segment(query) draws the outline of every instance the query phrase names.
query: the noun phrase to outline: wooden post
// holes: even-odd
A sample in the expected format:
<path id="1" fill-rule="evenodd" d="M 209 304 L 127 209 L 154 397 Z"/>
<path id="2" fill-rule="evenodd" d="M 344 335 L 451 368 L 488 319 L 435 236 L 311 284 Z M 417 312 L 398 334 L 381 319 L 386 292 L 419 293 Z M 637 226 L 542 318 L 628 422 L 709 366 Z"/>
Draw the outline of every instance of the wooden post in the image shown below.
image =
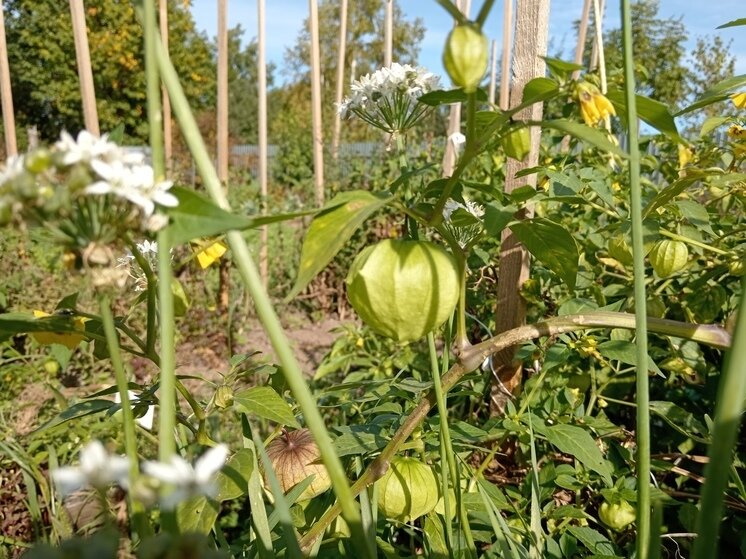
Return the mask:
<path id="1" fill-rule="evenodd" d="M 313 154 L 316 203 L 320 208 L 323 204 L 325 196 L 324 189 L 324 178 L 323 143 L 321 97 L 320 76 L 320 61 L 318 15 L 318 9 L 317 0 L 309 0 L 310 17 L 309 21 L 311 41 L 311 85 Z"/>
<path id="2" fill-rule="evenodd" d="M 510 93 L 510 106 L 514 107 L 520 104 L 525 86 L 532 78 L 545 76 L 545 62 L 542 57 L 547 55 L 549 0 L 523 0 L 517 5 L 515 41 L 512 69 L 513 81 Z M 508 228 L 503 231 L 500 253 L 495 329 L 496 335 L 525 323 L 525 306 L 520 294 L 521 285 L 529 278 L 529 253 L 517 240 Z M 521 383 L 521 365 L 512 361 L 516 348 L 511 348 L 494 356 L 492 363 L 495 374 L 492 387 L 491 409 L 495 412 L 502 412 L 507 401 Z M 527 158 L 522 162 L 509 158 L 507 163 L 505 191 L 507 195 L 517 188 L 528 184 L 535 187 L 536 175 L 520 178 L 514 176 L 520 171 L 538 164 L 540 129 L 536 126 L 530 130 L 531 149 Z M 539 102 L 518 113 L 514 118 L 518 120 L 541 120 L 543 107 Z M 533 214 L 532 208 L 526 208 L 518 218 L 530 218 Z"/>
<path id="3" fill-rule="evenodd" d="M 4 10 L 2 0 L 0 0 L 0 94 L 2 101 L 2 114 L 4 129 L 6 158 L 17 155 L 17 147 L 13 103 L 10 77 L 4 21 Z"/>
<path id="4" fill-rule="evenodd" d="M 390 67 L 392 63 L 393 43 L 393 22 L 394 0 L 385 0 L 384 35 L 384 67 Z"/>
<path id="5" fill-rule="evenodd" d="M 93 79 L 84 9 L 83 0 L 70 0 L 70 5 L 75 46 L 81 93 L 85 128 L 96 136 L 100 135 Z"/>
<path id="6" fill-rule="evenodd" d="M 606 95 L 607 90 L 607 86 L 603 40 L 603 33 L 602 29 L 603 19 L 603 9 L 599 4 L 599 0 L 593 0 L 593 4 L 595 28 L 595 45 L 598 62 L 600 78 L 601 92 Z"/>
<path id="7" fill-rule="evenodd" d="M 347 27 L 347 0 L 341 0 L 340 7 L 340 29 L 338 49 L 337 69 L 336 78 L 335 107 L 337 107 L 342 103 L 344 88 L 344 73 Z M 338 158 L 339 144 L 341 132 L 341 117 L 336 110 L 335 115 L 332 143 L 332 156 L 335 161 Z"/>
<path id="8" fill-rule="evenodd" d="M 227 22 L 227 0 L 218 0 L 217 65 L 217 173 L 224 189 L 228 189 L 229 171 L 228 162 L 229 158 L 228 131 L 228 45 Z M 222 258 L 219 265 L 219 285 L 217 307 L 223 311 L 228 309 L 230 302 L 230 268 L 228 259 Z"/>
<path id="9" fill-rule="evenodd" d="M 499 101 L 499 108 L 502 110 L 507 110 L 509 104 L 510 86 L 511 79 L 510 72 L 511 50 L 513 39 L 513 0 L 504 0 L 503 35 L 501 70 L 501 77 Z"/>
<path id="10" fill-rule="evenodd" d="M 589 67 L 591 71 L 597 67 L 599 58 L 599 54 L 598 45 L 595 40 L 592 45 L 591 58 Z M 602 24 L 603 15 L 605 12 L 605 0 L 601 0 L 599 10 L 601 17 L 597 20 L 595 20 L 594 24 L 597 29 L 600 21 Z M 594 14 L 594 20 L 595 18 L 595 12 Z"/>
<path id="11" fill-rule="evenodd" d="M 258 83 L 258 140 L 259 158 L 258 165 L 262 213 L 266 212 L 268 189 L 268 151 L 267 128 L 267 84 L 266 61 L 266 33 L 265 10 L 265 0 L 257 0 L 258 14 L 258 40 L 257 61 L 258 67 L 257 71 Z M 268 261 L 268 224 L 261 227 L 260 250 L 260 273 L 264 287 L 268 287 L 269 276 Z"/>
<path id="12" fill-rule="evenodd" d="M 171 116 L 170 99 L 167 93 L 165 86 L 162 86 L 162 106 L 164 133 L 164 156 L 166 167 L 167 176 L 171 176 L 173 172 L 172 151 L 172 127 Z M 168 0 L 160 0 L 159 5 L 159 22 L 161 38 L 166 51 L 168 51 L 169 34 L 168 29 Z"/>
<path id="13" fill-rule="evenodd" d="M 582 65 L 589 18 L 590 14 L 591 0 L 584 0 L 584 2 L 578 32 L 578 36 L 574 60 L 575 64 Z M 577 80 L 580 75 L 580 70 L 575 70 L 572 74 L 572 79 Z"/>
<path id="14" fill-rule="evenodd" d="M 490 76 L 488 95 L 488 100 L 490 105 L 494 105 L 495 101 L 496 83 L 497 55 L 497 41 L 492 39 L 491 46 L 491 53 Z"/>

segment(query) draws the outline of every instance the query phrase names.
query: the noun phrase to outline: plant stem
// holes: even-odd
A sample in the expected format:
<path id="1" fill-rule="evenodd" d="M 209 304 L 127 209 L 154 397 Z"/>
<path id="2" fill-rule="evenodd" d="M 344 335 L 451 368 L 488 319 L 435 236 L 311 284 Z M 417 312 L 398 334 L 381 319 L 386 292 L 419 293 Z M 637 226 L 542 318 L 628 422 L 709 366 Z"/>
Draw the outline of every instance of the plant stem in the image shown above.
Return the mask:
<path id="1" fill-rule="evenodd" d="M 121 403 L 122 424 L 124 439 L 125 453 L 129 461 L 129 481 L 133 484 L 139 475 L 139 463 L 135 430 L 135 421 L 129 397 L 129 386 L 120 351 L 117 333 L 109 299 L 106 294 L 100 293 L 98 297 L 100 315 L 114 372 Z M 141 538 L 148 533 L 147 525 L 142 504 L 130 497 L 131 518 L 135 534 Z"/>
<path id="2" fill-rule="evenodd" d="M 467 349 L 441 380 L 444 395 L 457 384 L 464 375 L 478 368 L 486 358 L 506 348 L 540 337 L 554 336 L 564 333 L 599 328 L 614 328 L 635 329 L 636 323 L 635 316 L 627 313 L 611 312 L 597 312 L 581 315 L 569 315 L 553 318 L 537 324 L 523 326 L 509 330 Z M 437 403 L 434 389 L 424 395 L 378 456 L 352 486 L 352 491 L 355 496 L 386 473 L 391 459 Z M 689 324 L 668 320 L 650 318 L 650 330 L 660 334 L 690 339 L 721 349 L 729 348 L 731 336 L 720 326 Z M 307 552 L 341 511 L 338 501 L 311 527 L 301 540 L 301 549 Z"/>
<path id="3" fill-rule="evenodd" d="M 158 251 L 158 288 L 160 339 L 160 372 L 159 441 L 159 459 L 163 462 L 167 461 L 175 454 L 176 394 L 174 305 L 172 287 L 172 275 L 170 249 L 170 235 L 168 230 L 164 230 L 159 234 Z"/>
<path id="4" fill-rule="evenodd" d="M 637 559 L 648 559 L 651 534 L 651 516 L 650 451 L 651 447 L 650 432 L 649 383 L 647 344 L 647 325 L 642 210 L 642 196 L 640 180 L 640 157 L 638 139 L 638 117 L 636 109 L 632 28 L 630 4 L 628 0 L 622 0 L 621 8 L 622 16 L 625 97 L 628 128 L 630 192 L 630 214 L 632 225 L 634 289 L 636 325 L 636 348 L 637 352 L 636 395 L 637 406 L 636 423 L 636 452 L 638 492 L 637 503 L 637 538 L 636 543 Z"/>
<path id="5" fill-rule="evenodd" d="M 708 454 L 709 460 L 704 472 L 706 481 L 701 492 L 701 501 L 696 528 L 697 535 L 692 555 L 693 559 L 705 559 L 718 556 L 717 546 L 724 496 L 727 488 L 732 459 L 732 454 L 746 400 L 746 375 L 743 370 L 746 359 L 746 304 L 741 296 L 734 338 L 731 350 L 727 353 L 723 373 L 719 385 L 712 437 L 712 442 Z M 742 295 L 746 287 L 746 277 L 742 282 Z"/>
<path id="6" fill-rule="evenodd" d="M 226 236 L 233 253 L 235 263 L 245 286 L 254 301 L 257 314 L 267 333 L 289 387 L 320 450 L 322 460 L 328 471 L 338 500 L 342 505 L 343 515 L 352 532 L 352 542 L 363 557 L 373 557 L 373 551 L 368 548 L 358 507 L 348 482 L 343 465 L 336 454 L 322 417 L 267 294 L 263 287 L 262 281 L 242 234 L 237 231 L 231 231 Z M 224 209 L 229 209 L 228 203 L 206 147 L 174 68 L 162 44 L 156 41 L 158 63 L 164 83 L 169 93 L 174 111 L 180 123 L 183 134 L 207 190 L 213 200 Z"/>

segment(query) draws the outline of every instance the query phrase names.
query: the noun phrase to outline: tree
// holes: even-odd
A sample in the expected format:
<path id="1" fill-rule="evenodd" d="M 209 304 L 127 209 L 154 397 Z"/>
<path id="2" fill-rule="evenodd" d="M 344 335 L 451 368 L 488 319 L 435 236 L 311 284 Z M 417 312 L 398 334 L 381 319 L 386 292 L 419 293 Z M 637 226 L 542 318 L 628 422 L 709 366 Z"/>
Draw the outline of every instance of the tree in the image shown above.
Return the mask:
<path id="1" fill-rule="evenodd" d="M 9 60 L 18 127 L 36 126 L 42 138 L 48 141 L 54 140 L 63 129 L 76 134 L 83 126 L 81 102 L 69 4 L 58 0 L 5 0 Z M 86 4 L 86 18 L 99 117 L 103 132 L 123 124 L 126 142 L 143 142 L 147 137 L 147 129 L 142 28 L 136 17 L 131 3 L 114 0 L 88 0 Z M 192 106 L 198 110 L 214 104 L 215 70 L 211 45 L 205 36 L 197 32 L 189 10 L 173 0 L 169 4 L 169 43 L 170 53 Z"/>
<path id="2" fill-rule="evenodd" d="M 370 73 L 383 65 L 384 41 L 384 3 L 380 0 L 360 0 L 348 3 L 347 40 L 345 62 L 345 75 L 349 77 L 353 62 L 356 75 Z M 325 0 L 319 4 L 319 23 L 322 92 L 323 122 L 331 127 L 335 87 L 340 16 L 340 0 Z M 395 4 L 393 44 L 393 62 L 415 63 L 419 52 L 419 45 L 424 35 L 425 29 L 421 20 L 407 21 L 399 7 Z M 309 89 L 310 59 L 310 35 L 307 19 L 294 46 L 286 51 L 285 60 L 289 75 L 296 85 Z M 293 92 L 286 101 L 304 97 Z M 297 109 L 304 111 L 308 109 L 304 106 Z"/>
<path id="3" fill-rule="evenodd" d="M 660 18 L 659 13 L 659 0 L 640 0 L 632 5 L 633 52 L 636 64 L 636 80 L 638 92 L 667 104 L 673 108 L 681 108 L 688 103 L 697 95 L 724 77 L 732 74 L 734 67 L 734 58 L 728 51 L 728 45 L 718 38 L 699 38 L 693 53 L 687 53 L 688 31 L 680 18 Z M 609 80 L 621 85 L 623 64 L 622 55 L 622 29 L 612 29 L 604 35 L 604 50 Z M 595 31 L 589 30 L 586 48 L 586 65 L 588 64 Z"/>
<path id="4" fill-rule="evenodd" d="M 244 30 L 239 25 L 229 31 L 228 43 L 229 59 L 229 112 L 230 132 L 235 141 L 254 144 L 258 141 L 257 64 L 257 45 L 256 40 L 252 40 L 242 50 L 241 41 Z M 272 88 L 274 65 L 270 64 L 267 68 L 267 87 Z"/>

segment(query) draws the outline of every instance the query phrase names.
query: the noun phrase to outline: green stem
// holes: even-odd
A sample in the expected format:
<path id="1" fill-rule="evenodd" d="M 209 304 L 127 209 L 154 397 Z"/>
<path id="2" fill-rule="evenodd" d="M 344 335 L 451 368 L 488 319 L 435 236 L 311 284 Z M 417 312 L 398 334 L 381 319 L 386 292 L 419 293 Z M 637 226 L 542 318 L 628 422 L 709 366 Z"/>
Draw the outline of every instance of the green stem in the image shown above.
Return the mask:
<path id="1" fill-rule="evenodd" d="M 159 444 L 159 459 L 164 462 L 169 460 L 175 453 L 176 395 L 175 354 L 175 339 L 174 306 L 172 287 L 172 275 L 170 250 L 171 246 L 169 229 L 159 232 L 158 253 L 158 283 L 160 342 L 160 369 Z"/>
<path id="2" fill-rule="evenodd" d="M 140 347 L 148 354 L 155 356 L 156 352 L 155 347 L 156 337 L 155 328 L 156 330 L 157 278 L 148 261 L 139 251 L 136 244 L 129 236 L 125 240 L 129 249 L 146 278 L 147 284 L 146 307 L 146 338 L 145 345 Z"/>
<path id="3" fill-rule="evenodd" d="M 156 28 L 155 0 L 143 0 L 144 13 L 143 18 L 146 83 L 148 119 L 151 154 L 151 161 L 154 172 L 154 177 L 157 182 L 165 179 L 165 162 L 163 138 L 163 117 L 161 103 L 161 94 L 159 74 L 156 58 L 156 42 L 160 42 Z"/>
<path id="4" fill-rule="evenodd" d="M 260 276 L 242 234 L 236 230 L 226 234 L 239 273 L 247 290 L 254 301 L 257 314 L 265 329 L 277 356 L 287 383 L 304 416 L 305 421 L 319 447 L 322 460 L 329 473 L 334 490 L 343 509 L 343 515 L 352 532 L 352 542 L 363 557 L 372 557 L 372 553 L 367 546 L 358 506 L 349 485 L 343 465 L 334 450 L 333 444 L 316 403 L 262 283 Z M 174 68 L 163 45 L 158 41 L 156 45 L 158 63 L 164 83 L 171 99 L 174 112 L 181 125 L 181 129 L 206 189 L 214 201 L 224 209 L 230 209 L 215 169 Z"/>
<path id="5" fill-rule="evenodd" d="M 668 231 L 664 229 L 660 229 L 659 232 L 663 235 L 675 240 L 677 240 L 701 248 L 701 249 L 710 251 L 720 255 L 729 255 L 729 252 L 696 240 L 677 234 Z"/>
<path id="6" fill-rule="evenodd" d="M 700 509 L 697 519 L 696 531 L 698 536 L 694 544 L 692 559 L 705 559 L 718 556 L 717 545 L 724 499 L 728 483 L 733 451 L 746 401 L 746 375 L 743 370 L 746 359 L 746 305 L 742 294 L 739 308 L 733 344 L 726 356 L 723 374 L 720 380 L 716 402 L 712 440 L 708 455 L 709 460 L 704 472 L 706 481 L 702 489 Z M 746 293 L 746 278 L 743 279 L 741 294 Z"/>
<path id="7" fill-rule="evenodd" d="M 462 250 L 458 247 L 452 247 L 457 264 L 460 284 L 459 289 L 459 296 L 457 310 L 457 316 L 455 346 L 460 352 L 464 351 L 470 344 L 466 332 L 466 256 Z"/>
<path id="8" fill-rule="evenodd" d="M 98 294 L 99 310 L 118 389 L 121 403 L 122 424 L 124 439 L 125 453 L 129 461 L 129 474 L 130 482 L 134 484 L 139 475 L 139 462 L 138 458 L 134 416 L 130 402 L 128 382 L 121 355 L 116 327 L 109 300 L 105 293 Z M 143 505 L 130 497 L 130 507 L 134 533 L 141 538 L 149 532 Z"/>
<path id="9" fill-rule="evenodd" d="M 451 389 L 468 373 L 478 368 L 484 360 L 508 347 L 518 345 L 535 338 L 556 336 L 563 333 L 601 328 L 622 328 L 632 330 L 636 327 L 635 315 L 615 312 L 596 312 L 582 315 L 569 315 L 553 318 L 536 324 L 522 326 L 502 333 L 467 349 L 441 380 L 444 395 Z M 408 438 L 427 416 L 436 403 L 434 388 L 422 397 L 418 404 L 391 438 L 387 445 L 352 486 L 352 491 L 355 496 L 385 474 L 393 457 Z M 717 325 L 700 325 L 650 318 L 650 330 L 660 334 L 689 339 L 724 350 L 730 346 L 731 338 L 727 331 Z M 338 501 L 311 527 L 301 540 L 301 547 L 306 552 L 342 510 Z"/>
<path id="10" fill-rule="evenodd" d="M 630 214 L 632 225 L 634 288 L 636 325 L 637 374 L 636 386 L 637 416 L 636 435 L 637 449 L 636 454 L 638 487 L 637 508 L 637 538 L 636 543 L 637 559 L 648 559 L 651 534 L 651 476 L 650 453 L 651 448 L 650 431 L 649 384 L 647 345 L 647 325 L 643 233 L 642 210 L 642 196 L 640 178 L 640 158 L 638 138 L 638 118 L 636 106 L 632 28 L 629 0 L 622 0 L 621 8 L 622 16 L 625 94 L 628 129 L 630 192 Z"/>

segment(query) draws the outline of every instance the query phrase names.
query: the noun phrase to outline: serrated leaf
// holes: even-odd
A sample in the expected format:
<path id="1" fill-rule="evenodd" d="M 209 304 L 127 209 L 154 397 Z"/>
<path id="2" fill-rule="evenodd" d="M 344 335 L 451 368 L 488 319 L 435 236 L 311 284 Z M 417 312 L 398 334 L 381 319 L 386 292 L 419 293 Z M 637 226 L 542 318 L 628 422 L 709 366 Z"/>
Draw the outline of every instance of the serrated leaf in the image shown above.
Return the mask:
<path id="1" fill-rule="evenodd" d="M 660 102 L 638 94 L 635 96 L 636 102 L 637 113 L 640 119 L 664 134 L 676 140 L 680 138 L 673 115 L 669 111 L 668 106 Z M 623 118 L 626 113 L 626 103 L 625 92 L 620 89 L 609 89 L 606 95 L 615 107 L 617 114 Z"/>
<path id="2" fill-rule="evenodd" d="M 179 199 L 179 204 L 173 208 L 166 210 L 171 220 L 169 227 L 171 242 L 175 245 L 183 244 L 193 239 L 216 236 L 231 230 L 243 230 L 316 213 L 316 209 L 268 216 L 245 216 L 232 213 L 221 208 L 207 198 L 191 190 L 181 187 L 174 187 L 169 191 Z"/>
<path id="3" fill-rule="evenodd" d="M 606 133 L 578 122 L 561 119 L 552 120 L 532 122 L 532 124 L 546 128 L 554 129 L 566 134 L 573 136 L 585 142 L 602 150 L 626 159 L 628 155 L 616 145 L 609 140 Z"/>
<path id="4" fill-rule="evenodd" d="M 33 434 L 38 434 L 74 419 L 107 411 L 114 407 L 120 407 L 110 400 L 96 399 L 80 402 L 69 407 L 37 429 L 33 431 Z"/>
<path id="5" fill-rule="evenodd" d="M 599 474 L 608 486 L 613 486 L 611 465 L 604 458 L 594 440 L 587 431 L 575 425 L 559 424 L 553 426 L 537 428 L 536 430 L 546 437 L 549 442 L 559 450 L 574 457 L 588 469 Z"/>
<path id="6" fill-rule="evenodd" d="M 247 494 L 248 490 L 248 484 L 250 476 L 253 471 L 254 461 L 253 451 L 247 448 L 243 448 L 235 453 L 217 475 L 217 485 L 218 489 L 216 499 L 219 502 L 234 499 Z"/>
<path id="7" fill-rule="evenodd" d="M 634 343 L 624 340 L 608 340 L 601 343 L 597 346 L 598 351 L 605 357 L 612 360 L 617 360 L 625 364 L 633 366 L 637 366 L 637 347 Z M 663 374 L 653 360 L 648 355 L 648 370 L 654 371 L 658 376 Z"/>
<path id="8" fill-rule="evenodd" d="M 710 224 L 710 219 L 709 214 L 705 206 L 693 200 L 680 200 L 675 202 L 675 204 L 679 209 L 683 217 L 696 228 L 707 233 L 712 236 L 716 236 Z"/>
<path id="9" fill-rule="evenodd" d="M 234 404 L 241 411 L 249 415 L 255 415 L 279 424 L 300 428 L 290 406 L 275 390 L 268 386 L 259 386 L 247 389 L 234 395 Z"/>
<path id="10" fill-rule="evenodd" d="M 206 497 L 202 496 L 189 499 L 179 504 L 176 509 L 176 515 L 179 528 L 182 533 L 193 532 L 204 534 L 209 534 L 213 527 L 217 518 L 219 506 L 217 502 Z"/>
<path id="11" fill-rule="evenodd" d="M 537 218 L 519 222 L 510 225 L 510 229 L 518 239 L 535 258 L 560 277 L 567 285 L 570 290 L 574 290 L 578 268 L 579 255 L 577 245 L 571 234 L 562 226 L 544 218 Z"/>
<path id="12" fill-rule="evenodd" d="M 302 291 L 321 270 L 326 266 L 366 219 L 393 199 L 389 194 L 373 194 L 366 191 L 357 190 L 339 194 L 327 204 L 326 208 L 314 218 L 304 239 L 301 251 L 301 256 L 296 283 L 284 300 L 289 300 Z"/>

